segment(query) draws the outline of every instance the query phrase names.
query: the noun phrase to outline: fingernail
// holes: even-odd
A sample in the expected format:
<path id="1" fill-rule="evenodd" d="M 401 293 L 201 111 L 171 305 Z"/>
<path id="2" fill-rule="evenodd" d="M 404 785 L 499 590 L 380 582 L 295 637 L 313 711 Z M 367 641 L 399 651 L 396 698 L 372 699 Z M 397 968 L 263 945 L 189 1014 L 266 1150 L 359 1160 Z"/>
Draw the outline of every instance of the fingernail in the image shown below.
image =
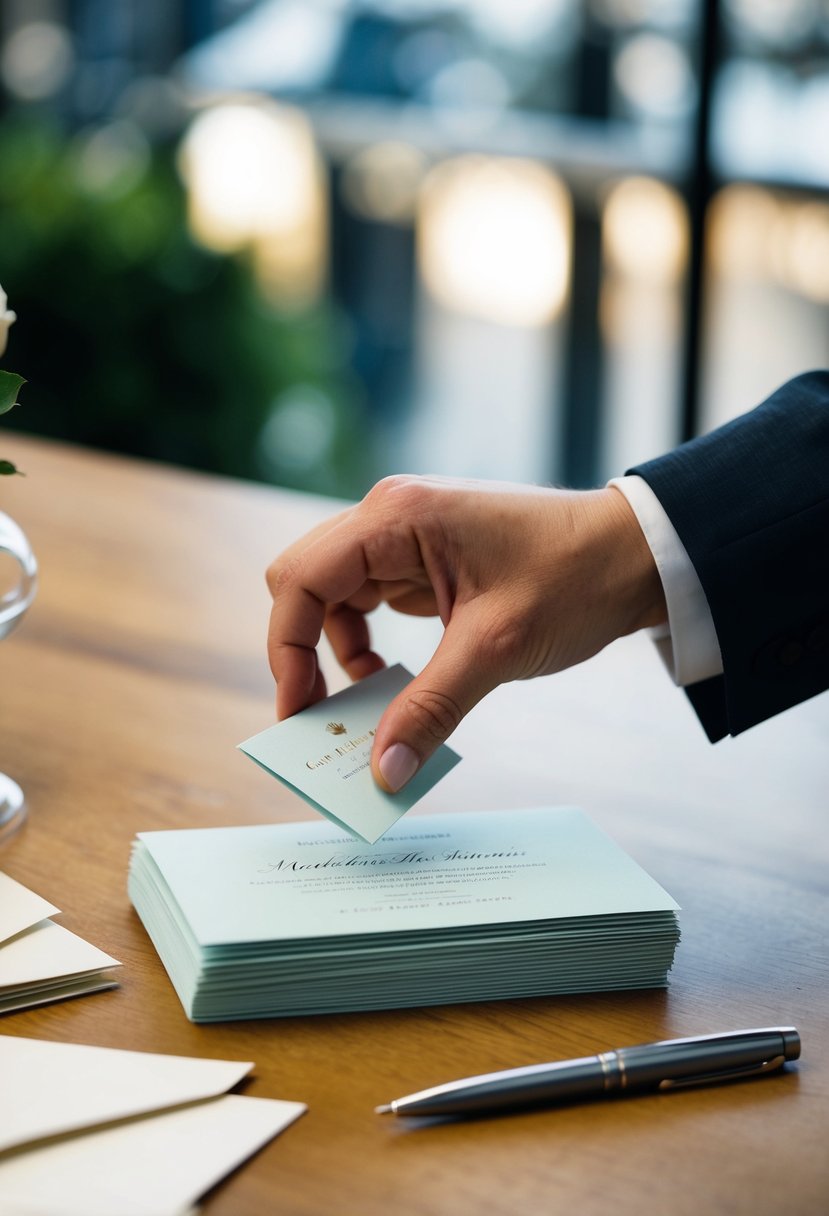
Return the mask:
<path id="1" fill-rule="evenodd" d="M 413 777 L 419 766 L 419 758 L 412 748 L 402 743 L 394 743 L 384 752 L 379 762 L 379 771 L 390 790 L 396 792 Z"/>

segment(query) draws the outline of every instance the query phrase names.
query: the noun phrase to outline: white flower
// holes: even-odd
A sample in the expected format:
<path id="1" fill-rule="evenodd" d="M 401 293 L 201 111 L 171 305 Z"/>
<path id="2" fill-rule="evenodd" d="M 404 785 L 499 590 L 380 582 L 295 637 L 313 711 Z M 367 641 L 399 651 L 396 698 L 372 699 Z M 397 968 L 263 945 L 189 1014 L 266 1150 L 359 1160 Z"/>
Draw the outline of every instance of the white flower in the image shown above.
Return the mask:
<path id="1" fill-rule="evenodd" d="M 7 295 L 0 285 L 0 356 L 4 353 L 7 345 L 8 335 L 8 331 L 10 327 L 16 319 L 16 313 L 7 309 Z"/>

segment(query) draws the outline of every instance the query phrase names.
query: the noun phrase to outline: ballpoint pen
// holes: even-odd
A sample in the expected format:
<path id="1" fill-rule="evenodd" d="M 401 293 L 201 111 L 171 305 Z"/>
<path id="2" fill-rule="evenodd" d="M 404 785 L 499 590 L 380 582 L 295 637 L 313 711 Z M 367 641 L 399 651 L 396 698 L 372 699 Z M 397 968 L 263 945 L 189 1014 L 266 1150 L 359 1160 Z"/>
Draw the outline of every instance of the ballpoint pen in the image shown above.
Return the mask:
<path id="1" fill-rule="evenodd" d="M 694 1085 L 740 1079 L 772 1071 L 800 1056 L 800 1037 L 795 1027 L 769 1027 L 655 1042 L 604 1052 L 593 1056 L 516 1068 L 467 1078 L 419 1091 L 375 1108 L 376 1113 L 412 1116 L 471 1115 L 527 1106 L 563 1102 L 642 1091 L 663 1091 Z"/>

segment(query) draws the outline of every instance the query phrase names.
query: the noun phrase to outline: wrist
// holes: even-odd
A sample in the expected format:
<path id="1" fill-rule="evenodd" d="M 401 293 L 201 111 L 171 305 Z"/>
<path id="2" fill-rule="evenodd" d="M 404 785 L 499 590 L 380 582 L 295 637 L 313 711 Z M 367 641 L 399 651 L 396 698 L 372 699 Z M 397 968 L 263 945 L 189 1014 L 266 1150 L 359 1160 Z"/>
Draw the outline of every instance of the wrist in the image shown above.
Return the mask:
<path id="1" fill-rule="evenodd" d="M 622 492 L 611 486 L 590 493 L 593 522 L 605 585 L 604 592 L 608 603 L 614 605 L 616 616 L 616 635 L 621 636 L 667 622 L 667 607 L 660 575 L 652 553 L 635 513 Z"/>

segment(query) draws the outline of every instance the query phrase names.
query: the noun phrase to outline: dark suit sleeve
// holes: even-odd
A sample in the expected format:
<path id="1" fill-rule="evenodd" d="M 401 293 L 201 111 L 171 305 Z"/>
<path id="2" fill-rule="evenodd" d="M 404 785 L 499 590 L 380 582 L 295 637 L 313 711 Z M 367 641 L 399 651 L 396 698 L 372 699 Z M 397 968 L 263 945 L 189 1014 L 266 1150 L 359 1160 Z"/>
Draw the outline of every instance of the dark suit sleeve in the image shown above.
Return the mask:
<path id="1" fill-rule="evenodd" d="M 708 601 L 722 654 L 724 674 L 691 686 L 686 690 L 711 741 L 738 733 L 829 688 L 829 370 L 805 373 L 781 387 L 762 406 L 662 457 L 628 470 L 642 477 L 657 495 L 690 556 Z"/>

